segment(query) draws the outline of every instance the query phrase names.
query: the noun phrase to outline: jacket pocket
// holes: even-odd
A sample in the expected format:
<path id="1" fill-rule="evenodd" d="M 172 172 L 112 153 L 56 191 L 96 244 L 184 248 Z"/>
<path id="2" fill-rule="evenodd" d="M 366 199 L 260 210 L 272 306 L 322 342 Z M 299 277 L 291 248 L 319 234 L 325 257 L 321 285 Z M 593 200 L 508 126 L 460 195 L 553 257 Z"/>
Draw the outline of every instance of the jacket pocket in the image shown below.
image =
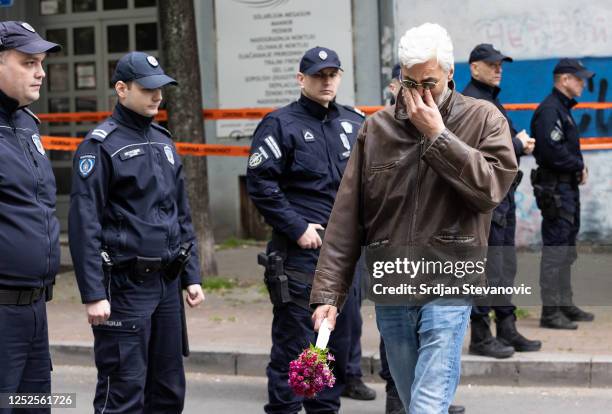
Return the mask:
<path id="1" fill-rule="evenodd" d="M 460 245 L 473 245 L 475 240 L 476 240 L 475 236 L 471 235 L 462 235 L 444 234 L 440 234 L 433 237 L 432 240 L 433 244 L 442 246 L 449 245 L 447 246 Z"/>
<path id="2" fill-rule="evenodd" d="M 372 172 L 376 172 L 388 170 L 392 169 L 398 166 L 399 162 L 399 160 L 394 160 L 396 161 L 393 161 L 381 164 L 375 165 L 370 166 L 369 171 Z"/>
<path id="3" fill-rule="evenodd" d="M 324 175 L 328 172 L 326 165 L 315 157 L 311 155 L 306 152 L 300 150 L 296 150 L 294 154 L 295 161 L 292 166 L 292 171 L 295 173 L 306 176 L 316 177 L 320 177 Z"/>

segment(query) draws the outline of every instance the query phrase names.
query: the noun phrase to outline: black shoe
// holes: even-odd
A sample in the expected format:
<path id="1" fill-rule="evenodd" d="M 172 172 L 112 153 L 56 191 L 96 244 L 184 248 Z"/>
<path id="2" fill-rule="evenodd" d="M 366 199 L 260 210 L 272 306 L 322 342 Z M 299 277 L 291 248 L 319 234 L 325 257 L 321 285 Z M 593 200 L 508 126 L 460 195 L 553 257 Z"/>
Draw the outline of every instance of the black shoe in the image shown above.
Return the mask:
<path id="1" fill-rule="evenodd" d="M 465 412 L 466 411 L 464 406 L 456 405 L 450 405 L 449 408 L 448 413 L 451 414 L 464 414 Z"/>
<path id="2" fill-rule="evenodd" d="M 561 306 L 560 309 L 563 314 L 571 321 L 580 321 L 589 322 L 594 320 L 594 314 L 589 312 L 585 312 L 576 306 L 572 305 L 573 306 Z"/>
<path id="3" fill-rule="evenodd" d="M 519 333 L 516 327 L 516 315 L 509 315 L 502 319 L 497 320 L 497 338 L 502 344 L 513 347 L 518 352 L 531 352 L 540 351 L 542 344 L 540 340 L 529 340 Z"/>
<path id="4" fill-rule="evenodd" d="M 348 378 L 344 389 L 341 395 L 348 398 L 359 400 L 374 400 L 376 397 L 376 391 L 368 386 L 363 382 L 361 378 L 357 377 Z"/>
<path id="5" fill-rule="evenodd" d="M 491 337 L 477 343 L 470 343 L 469 349 L 469 353 L 473 355 L 477 355 L 491 357 L 499 359 L 509 358 L 514 354 L 515 350 L 512 346 L 505 345 L 496 338 L 495 337 Z"/>
<path id="6" fill-rule="evenodd" d="M 385 414 L 406 414 L 403 404 L 399 396 L 398 392 L 394 384 L 391 386 L 387 386 L 385 410 Z"/>
<path id="7" fill-rule="evenodd" d="M 484 317 L 474 317 L 471 321 L 471 337 L 469 349 L 469 354 L 491 357 L 500 359 L 509 357 L 513 355 L 515 351 L 513 347 L 505 345 L 492 336 L 490 329 L 488 316 Z"/>
<path id="8" fill-rule="evenodd" d="M 578 328 L 577 324 L 569 319 L 560 311 L 559 307 L 545 306 L 542 308 L 542 312 L 540 322 L 540 326 L 544 328 L 574 330 Z"/>

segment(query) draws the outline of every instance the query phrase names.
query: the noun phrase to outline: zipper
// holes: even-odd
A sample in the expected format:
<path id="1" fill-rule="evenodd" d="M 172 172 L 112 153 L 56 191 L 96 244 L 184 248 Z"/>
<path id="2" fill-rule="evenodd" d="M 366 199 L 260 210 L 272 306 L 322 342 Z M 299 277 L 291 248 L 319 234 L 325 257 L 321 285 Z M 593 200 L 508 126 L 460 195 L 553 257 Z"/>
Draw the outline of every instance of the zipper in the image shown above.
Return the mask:
<path id="1" fill-rule="evenodd" d="M 28 159 L 27 151 L 30 155 L 30 159 L 28 163 L 34 177 L 34 187 L 35 197 L 38 205 L 41 207 L 41 202 L 39 198 L 39 187 L 41 179 L 38 167 L 38 163 L 31 147 L 26 140 L 21 138 L 16 131 L 17 130 L 11 117 L 8 121 L 14 135 L 22 149 L 25 158 Z M 48 252 L 46 260 L 46 274 L 40 281 L 40 287 L 44 287 L 44 282 L 49 274 L 50 266 L 51 244 L 51 240 L 49 232 L 50 228 L 49 218 L 49 214 L 45 213 L 44 221 L 46 225 L 45 227 L 48 247 Z"/>
<path id="2" fill-rule="evenodd" d="M 150 148 L 150 152 L 153 158 L 153 162 L 158 164 L 152 168 L 158 171 L 154 174 L 159 177 L 159 183 L 161 184 L 165 183 L 165 181 L 162 164 L 161 154 L 153 149 L 155 148 L 144 131 L 143 134 L 148 143 Z M 172 253 L 170 243 L 170 234 L 171 230 L 169 221 L 166 219 L 166 245 L 168 261 L 172 257 Z M 158 211 L 158 215 L 161 220 L 162 213 L 159 204 L 156 207 Z"/>
<path id="3" fill-rule="evenodd" d="M 419 156 L 417 166 L 417 179 L 415 195 L 413 200 L 413 204 L 414 208 L 410 224 L 409 239 L 409 243 L 412 243 L 414 240 L 415 227 L 418 209 L 418 205 L 420 188 L 421 180 L 420 181 L 421 160 L 423 153 L 424 145 L 425 141 L 425 137 L 423 134 L 420 138 L 419 147 Z"/>

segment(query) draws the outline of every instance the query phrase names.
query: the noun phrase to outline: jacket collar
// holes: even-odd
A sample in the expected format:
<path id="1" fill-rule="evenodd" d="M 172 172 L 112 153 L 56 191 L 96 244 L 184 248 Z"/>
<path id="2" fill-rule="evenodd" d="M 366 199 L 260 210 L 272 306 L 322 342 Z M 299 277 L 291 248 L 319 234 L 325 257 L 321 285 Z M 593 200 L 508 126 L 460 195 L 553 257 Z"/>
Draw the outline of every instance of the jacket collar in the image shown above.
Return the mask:
<path id="1" fill-rule="evenodd" d="M 439 107 L 440 112 L 443 118 L 446 119 L 454 101 L 456 97 L 455 85 L 454 80 L 450 80 L 448 84 L 450 92 Z M 408 120 L 408 114 L 407 116 L 406 106 L 403 98 L 403 94 L 405 89 L 402 86 L 396 98 L 395 109 L 395 118 L 399 120 Z"/>
<path id="2" fill-rule="evenodd" d="M 478 89 L 492 98 L 493 100 L 496 99 L 501 90 L 498 86 L 491 86 L 484 83 L 472 77 L 471 79 L 471 83 Z"/>
<path id="3" fill-rule="evenodd" d="M 11 97 L 10 97 L 0 90 L 0 114 L 8 119 L 12 117 L 15 112 L 19 109 L 19 105 L 18 101 Z"/>
<path id="4" fill-rule="evenodd" d="M 112 114 L 112 118 L 123 125 L 132 129 L 141 130 L 146 130 L 150 125 L 153 120 L 153 117 L 146 117 L 139 114 L 133 111 L 119 103 L 117 103 Z"/>
<path id="5" fill-rule="evenodd" d="M 570 109 L 578 103 L 575 99 L 571 99 L 564 95 L 560 90 L 555 87 L 553 87 L 552 94 L 557 97 L 564 107 L 565 107 L 569 110 Z"/>
<path id="6" fill-rule="evenodd" d="M 306 109 L 306 111 L 314 117 L 320 120 L 331 119 L 336 118 L 339 114 L 335 101 L 331 102 L 327 108 L 318 103 L 302 94 L 298 100 L 299 104 Z"/>

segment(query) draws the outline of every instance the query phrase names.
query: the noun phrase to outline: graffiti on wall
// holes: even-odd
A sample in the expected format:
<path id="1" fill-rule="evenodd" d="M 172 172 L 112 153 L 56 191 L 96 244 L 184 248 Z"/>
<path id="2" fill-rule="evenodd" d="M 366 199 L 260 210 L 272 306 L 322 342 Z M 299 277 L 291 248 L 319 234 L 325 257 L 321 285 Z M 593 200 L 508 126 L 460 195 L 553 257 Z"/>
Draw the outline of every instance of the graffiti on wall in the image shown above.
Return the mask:
<path id="1" fill-rule="evenodd" d="M 504 63 L 500 97 L 503 103 L 539 103 L 551 92 L 553 81 L 552 70 L 560 57 L 579 57 L 588 68 L 596 73 L 596 77 L 587 86 L 578 102 L 611 102 L 612 97 L 608 90 L 612 76 L 612 11 L 607 0 L 593 0 L 579 7 L 572 0 L 544 0 L 536 3 L 531 0 L 514 0 L 510 2 L 495 2 L 495 8 L 489 0 L 471 0 L 459 8 L 453 0 L 435 0 L 416 3 L 410 0 L 396 0 L 396 40 L 408 29 L 428 21 L 439 23 L 448 30 L 453 40 L 455 52 L 455 79 L 458 90 L 462 90 L 470 79 L 468 55 L 477 43 L 492 43 L 505 54 L 515 58 L 514 63 Z M 589 182 L 581 188 L 581 231 L 579 237 L 583 242 L 612 243 L 612 151 L 589 151 L 583 155 L 590 172 Z M 541 218 L 528 177 L 535 164 L 533 157 L 527 156 L 521 158 L 521 167 L 526 177 L 517 190 L 517 245 L 531 245 L 541 243 L 540 230 Z M 612 110 L 573 110 L 582 137 L 612 137 Z M 509 112 L 517 130 L 524 129 L 530 133 L 531 111 Z"/>

